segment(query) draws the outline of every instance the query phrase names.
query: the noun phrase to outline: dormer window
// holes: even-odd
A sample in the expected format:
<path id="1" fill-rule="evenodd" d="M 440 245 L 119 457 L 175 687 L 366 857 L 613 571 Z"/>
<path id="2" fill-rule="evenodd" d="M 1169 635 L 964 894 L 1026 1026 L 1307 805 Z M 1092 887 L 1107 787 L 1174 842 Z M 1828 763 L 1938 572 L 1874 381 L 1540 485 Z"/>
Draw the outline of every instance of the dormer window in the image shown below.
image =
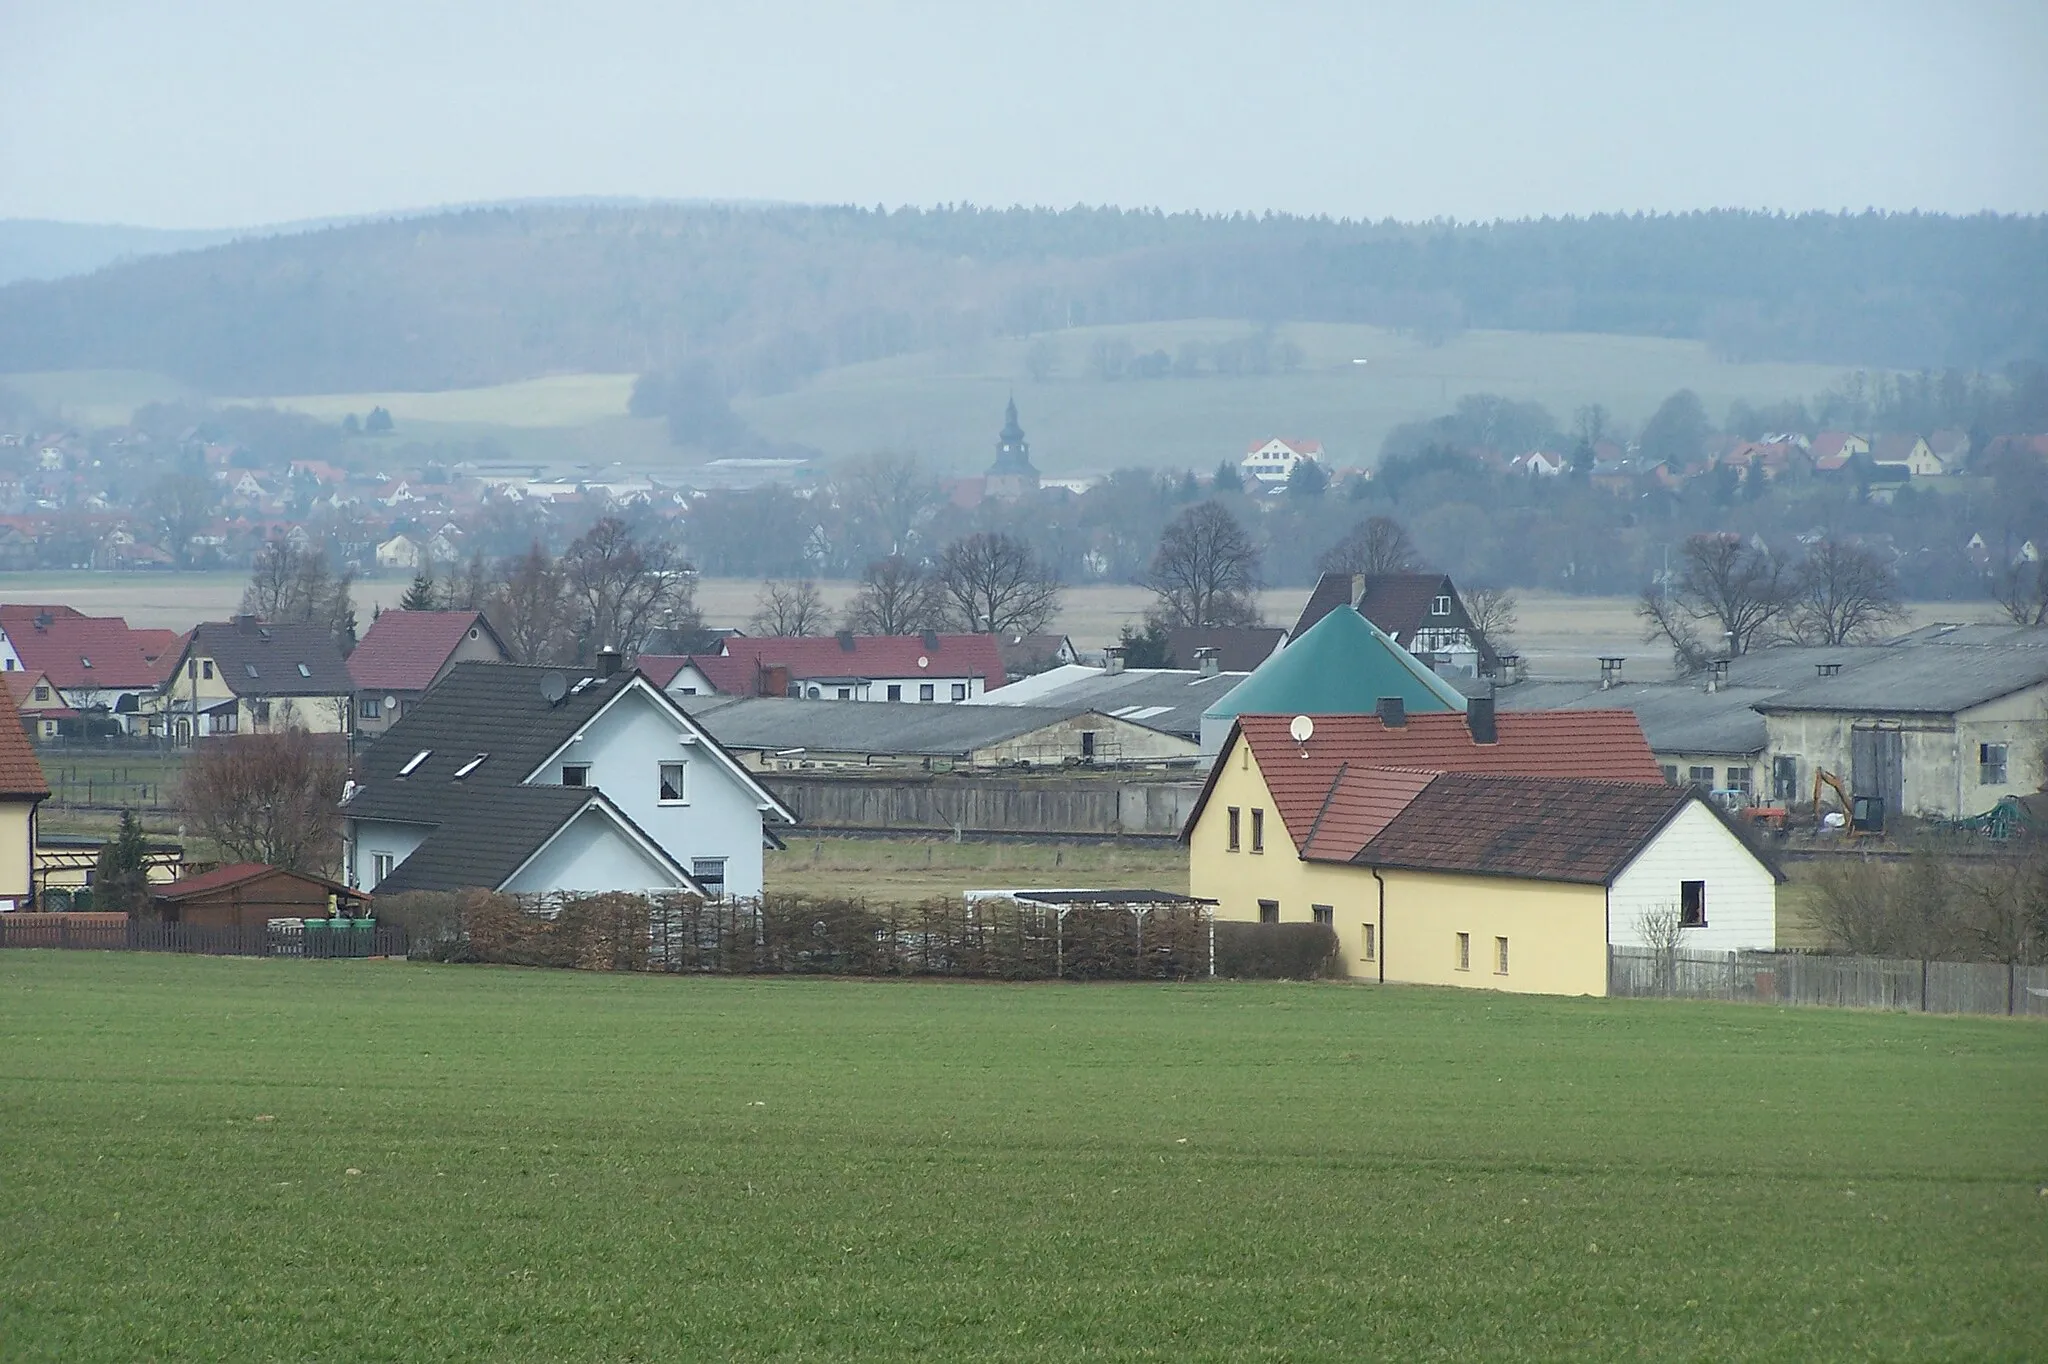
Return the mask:
<path id="1" fill-rule="evenodd" d="M 486 759 L 488 755 L 480 752 L 472 759 L 460 766 L 454 773 L 454 780 L 462 780 L 474 772 Z"/>
<path id="2" fill-rule="evenodd" d="M 297 664 L 298 674 L 303 678 L 310 679 L 312 675 L 309 667 L 305 662 L 301 662 Z"/>
<path id="3" fill-rule="evenodd" d="M 425 749 L 418 752 L 402 766 L 397 774 L 400 778 L 409 776 L 422 765 L 431 754 L 432 749 Z"/>

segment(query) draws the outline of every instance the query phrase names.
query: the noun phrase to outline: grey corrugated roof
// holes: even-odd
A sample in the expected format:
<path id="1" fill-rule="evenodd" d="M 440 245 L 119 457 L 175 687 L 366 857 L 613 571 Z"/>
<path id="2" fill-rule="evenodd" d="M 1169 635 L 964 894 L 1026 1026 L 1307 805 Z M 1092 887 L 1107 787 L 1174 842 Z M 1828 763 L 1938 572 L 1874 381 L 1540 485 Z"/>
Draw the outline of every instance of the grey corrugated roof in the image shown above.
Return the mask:
<path id="1" fill-rule="evenodd" d="M 1763 711 L 1855 710 L 1877 712 L 1951 714 L 2048 681 L 2048 650 L 2036 647 L 1902 644 L 1874 651 L 1876 655 L 1845 663 L 1838 676 L 1822 677 L 1810 672 L 1799 684 L 1786 687 L 1758 705 Z"/>
<path id="2" fill-rule="evenodd" d="M 1652 751 L 1659 753 L 1690 753 L 1741 756 L 1758 754 L 1767 746 L 1766 723 L 1753 706 L 1776 694 L 1772 689 L 1729 686 L 1710 694 L 1698 683 L 1628 683 L 1602 691 L 1595 681 L 1525 682 L 1499 689 L 1496 700 L 1499 709 L 1536 710 L 1628 709 L 1635 714 Z"/>
<path id="3" fill-rule="evenodd" d="M 1152 730 L 1199 742 L 1202 712 L 1222 699 L 1250 674 L 1242 672 L 1226 672 L 1205 676 L 1197 670 L 1129 670 L 1113 675 L 1098 669 L 1074 665 L 1037 678 L 1029 678 L 972 699 L 971 705 L 1015 708 L 1019 704 L 1073 714 L 1096 711 Z"/>
<path id="4" fill-rule="evenodd" d="M 801 748 L 824 752 L 850 752 L 960 758 L 982 749 L 1073 718 L 1077 712 L 1057 707 L 895 703 L 755 697 L 693 708 L 692 716 L 727 748 L 763 751 Z"/>

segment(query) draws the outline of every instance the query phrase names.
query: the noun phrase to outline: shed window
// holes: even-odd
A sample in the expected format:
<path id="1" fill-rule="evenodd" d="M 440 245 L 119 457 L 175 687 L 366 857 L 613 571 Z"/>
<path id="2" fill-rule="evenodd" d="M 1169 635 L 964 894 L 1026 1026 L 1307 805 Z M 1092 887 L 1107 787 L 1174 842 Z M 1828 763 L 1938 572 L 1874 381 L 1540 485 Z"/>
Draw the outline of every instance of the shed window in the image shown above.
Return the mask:
<path id="1" fill-rule="evenodd" d="M 1251 853 L 1262 853 L 1264 849 L 1264 809 L 1254 807 L 1251 812 Z"/>
<path id="2" fill-rule="evenodd" d="M 1706 893 L 1704 881 L 1683 881 L 1681 885 L 1680 910 L 1682 927 L 1705 927 L 1707 923 L 1706 914 Z"/>
<path id="3" fill-rule="evenodd" d="M 1471 942 L 1470 933 L 1460 932 L 1455 935 L 1456 941 L 1455 965 L 1457 970 L 1466 971 L 1470 969 L 1470 954 Z"/>
<path id="4" fill-rule="evenodd" d="M 1716 773 L 1712 766 L 1691 766 L 1689 770 L 1689 783 L 1704 790 L 1712 790 Z"/>
<path id="5" fill-rule="evenodd" d="M 1496 974 L 1504 976 L 1509 973 L 1509 942 L 1508 937 L 1496 937 L 1496 963 L 1495 970 Z"/>
<path id="6" fill-rule="evenodd" d="M 1981 785 L 2005 785 L 2008 779 L 2007 744 L 1979 744 L 1979 779 Z"/>
<path id="7" fill-rule="evenodd" d="M 1753 792 L 1753 769 L 1749 766 L 1730 766 L 1727 770 L 1727 780 L 1726 785 L 1728 789 L 1741 792 L 1747 795 Z"/>
<path id="8" fill-rule="evenodd" d="M 1376 925 L 1370 922 L 1362 924 L 1362 954 L 1364 960 L 1371 961 L 1376 959 Z"/>
<path id="9" fill-rule="evenodd" d="M 1239 807 L 1229 807 L 1227 813 L 1227 847 L 1229 851 L 1235 852 L 1240 850 L 1241 846 L 1240 830 L 1241 826 L 1241 811 Z"/>
<path id="10" fill-rule="evenodd" d="M 1262 899 L 1258 901 L 1259 911 L 1259 922 L 1263 924 L 1277 924 L 1280 920 L 1280 909 L 1278 901 Z"/>

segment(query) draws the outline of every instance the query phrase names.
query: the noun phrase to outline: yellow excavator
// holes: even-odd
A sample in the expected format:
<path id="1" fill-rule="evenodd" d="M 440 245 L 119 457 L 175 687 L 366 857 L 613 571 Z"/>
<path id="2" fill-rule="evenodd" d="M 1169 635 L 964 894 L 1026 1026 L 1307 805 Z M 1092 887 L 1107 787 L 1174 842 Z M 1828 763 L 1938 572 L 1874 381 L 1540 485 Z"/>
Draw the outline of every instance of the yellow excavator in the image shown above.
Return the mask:
<path id="1" fill-rule="evenodd" d="M 1832 791 L 1840 807 L 1843 834 L 1850 839 L 1882 837 L 1884 816 L 1881 803 L 1873 798 L 1852 796 L 1844 782 L 1836 774 L 1816 767 L 1813 790 L 1813 807 L 1817 831 L 1824 829 L 1826 815 L 1822 803 L 1824 789 Z"/>

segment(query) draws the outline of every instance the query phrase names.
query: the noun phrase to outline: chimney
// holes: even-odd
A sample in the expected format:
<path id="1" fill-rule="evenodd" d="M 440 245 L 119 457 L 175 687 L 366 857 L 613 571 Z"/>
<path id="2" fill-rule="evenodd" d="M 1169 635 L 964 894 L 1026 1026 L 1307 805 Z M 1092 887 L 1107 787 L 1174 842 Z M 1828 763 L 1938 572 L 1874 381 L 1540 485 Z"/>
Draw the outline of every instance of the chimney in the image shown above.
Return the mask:
<path id="1" fill-rule="evenodd" d="M 1395 728 L 1404 727 L 1406 723 L 1405 704 L 1404 699 L 1398 696 L 1378 697 L 1376 712 L 1385 728 Z"/>
<path id="2" fill-rule="evenodd" d="M 1706 687 L 1708 693 L 1716 693 L 1726 685 L 1729 664 L 1727 659 L 1709 660 Z"/>
<path id="3" fill-rule="evenodd" d="M 1601 656 L 1599 660 L 1600 666 L 1600 690 L 1607 690 L 1620 684 L 1622 679 L 1622 666 L 1625 659 L 1619 656 Z"/>
<path id="4" fill-rule="evenodd" d="M 836 632 L 837 643 L 841 651 L 847 653 L 853 653 L 856 649 L 854 632 L 846 628 Z"/>
<path id="5" fill-rule="evenodd" d="M 1816 665 L 1817 671 L 1817 676 L 1824 678 L 1838 676 L 1842 665 L 1838 662 L 1825 662 Z"/>
<path id="6" fill-rule="evenodd" d="M 616 647 L 606 646 L 598 651 L 596 658 L 599 675 L 606 678 L 612 677 L 620 672 L 623 662 L 622 654 Z"/>
<path id="7" fill-rule="evenodd" d="M 1200 674 L 1204 677 L 1214 677 L 1220 675 L 1220 650 L 1213 646 L 1206 646 L 1195 649 L 1195 656 Z"/>
<path id="8" fill-rule="evenodd" d="M 1493 744 L 1497 742 L 1497 731 L 1494 697 L 1471 697 L 1467 704 L 1466 718 L 1471 738 L 1475 744 Z"/>
<path id="9" fill-rule="evenodd" d="M 1521 657 L 1518 653 L 1509 652 L 1498 655 L 1499 669 L 1499 678 L 1503 683 L 1511 685 L 1522 680 Z"/>
<path id="10" fill-rule="evenodd" d="M 936 630 L 926 629 L 921 634 L 921 644 L 927 652 L 935 652 L 940 646 L 940 636 Z"/>
<path id="11" fill-rule="evenodd" d="M 1120 675 L 1124 670 L 1124 648 L 1120 645 L 1109 645 L 1104 648 L 1104 675 Z"/>
<path id="12" fill-rule="evenodd" d="M 259 630 L 259 619 L 255 614 L 236 614 L 231 618 L 231 622 L 237 632 L 244 634 L 256 634 Z"/>
<path id="13" fill-rule="evenodd" d="M 784 697 L 796 694 L 792 689 L 788 665 L 772 665 L 757 662 L 754 696 Z"/>

